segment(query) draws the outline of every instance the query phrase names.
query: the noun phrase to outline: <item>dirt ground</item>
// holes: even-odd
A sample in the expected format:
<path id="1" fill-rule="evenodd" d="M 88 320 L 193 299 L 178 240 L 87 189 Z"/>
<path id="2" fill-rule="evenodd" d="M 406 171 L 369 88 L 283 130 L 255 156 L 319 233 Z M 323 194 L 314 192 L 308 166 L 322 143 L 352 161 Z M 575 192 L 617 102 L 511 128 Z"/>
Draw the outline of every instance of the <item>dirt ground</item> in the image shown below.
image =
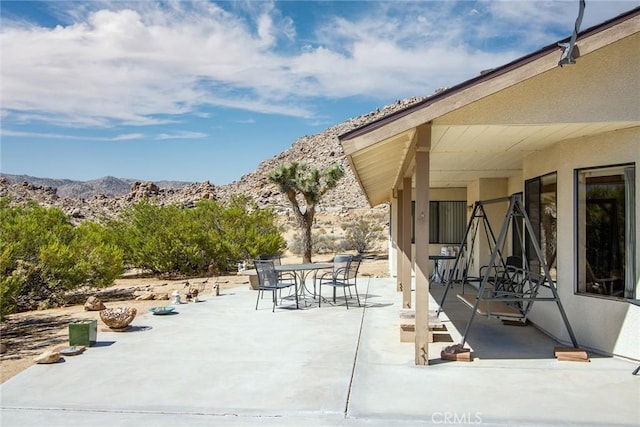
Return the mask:
<path id="1" fill-rule="evenodd" d="M 68 344 L 68 323 L 78 320 L 98 320 L 98 329 L 105 327 L 99 316 L 99 311 L 84 311 L 84 297 L 81 303 L 60 308 L 20 313 L 8 316 L 6 320 L 0 324 L 0 341 L 7 349 L 0 356 L 0 382 L 4 382 L 33 364 L 34 357 L 46 351 Z M 118 279 L 113 286 L 99 291 L 95 293 L 107 307 L 131 306 L 137 309 L 138 315 L 145 314 L 151 307 L 169 305 L 171 300 L 135 300 L 138 294 L 146 295 L 151 293 L 157 296 L 167 296 L 175 290 L 180 292 L 182 301 L 185 301 L 189 288 L 201 288 L 200 294 L 205 296 L 213 294 L 215 285 L 219 286 L 220 291 L 238 286 L 249 286 L 249 278 L 245 275 L 233 275 L 229 276 L 192 278 L 179 280 L 164 280 L 156 278 L 126 278 Z M 388 275 L 388 268 L 386 252 L 365 256 L 360 268 L 359 275 L 375 277 L 384 277 Z M 282 259 L 283 264 L 301 262 L 300 257 L 290 256 Z M 316 255 L 313 261 L 320 262 L 331 260 L 331 256 Z"/>

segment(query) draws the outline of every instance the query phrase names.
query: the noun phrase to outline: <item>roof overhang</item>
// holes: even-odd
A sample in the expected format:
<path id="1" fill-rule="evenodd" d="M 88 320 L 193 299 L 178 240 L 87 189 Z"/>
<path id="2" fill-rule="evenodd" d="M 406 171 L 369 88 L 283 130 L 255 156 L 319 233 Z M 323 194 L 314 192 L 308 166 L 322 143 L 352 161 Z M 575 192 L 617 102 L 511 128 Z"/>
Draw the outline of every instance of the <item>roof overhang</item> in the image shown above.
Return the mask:
<path id="1" fill-rule="evenodd" d="M 471 180 L 484 177 L 506 177 L 519 175 L 525 156 L 561 141 L 640 125 L 640 108 L 637 102 L 640 91 L 639 75 L 640 71 L 640 8 L 583 32 L 578 37 L 579 57 L 576 64 L 559 68 L 558 63 L 561 51 L 554 44 L 378 120 L 338 137 L 371 206 L 391 200 L 393 188 L 398 188 L 402 178 L 413 173 L 413 145 L 417 126 L 431 122 L 430 182 L 432 187 L 465 187 Z M 631 97 L 637 101 L 630 103 L 620 102 Z"/>

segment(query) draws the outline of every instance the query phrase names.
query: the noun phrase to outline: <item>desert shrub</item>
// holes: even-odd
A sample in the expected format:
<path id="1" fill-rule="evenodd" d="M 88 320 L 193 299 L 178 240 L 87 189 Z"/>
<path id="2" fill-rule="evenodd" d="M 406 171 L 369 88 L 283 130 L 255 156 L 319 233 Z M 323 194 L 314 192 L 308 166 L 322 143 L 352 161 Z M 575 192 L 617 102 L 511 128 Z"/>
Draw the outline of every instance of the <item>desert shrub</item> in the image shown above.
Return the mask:
<path id="1" fill-rule="evenodd" d="M 81 285 L 104 286 L 111 284 L 114 278 L 121 274 L 123 268 L 119 250 L 115 245 L 108 245 L 101 243 L 103 228 L 95 224 L 88 234 L 89 226 L 76 228 L 71 223 L 68 216 L 57 208 L 46 208 L 33 203 L 22 206 L 10 206 L 8 197 L 0 200 L 0 297 L 2 298 L 0 316 L 41 306 L 56 306 L 64 303 L 64 293 Z"/>
<path id="2" fill-rule="evenodd" d="M 232 196 L 227 206 L 211 200 L 200 200 L 193 209 L 184 209 L 176 205 L 168 206 L 160 206 L 145 200 L 124 211 L 120 219 L 113 224 L 114 229 L 119 229 L 120 243 L 124 250 L 126 263 L 131 266 L 145 269 L 157 274 L 188 275 L 206 272 L 209 265 L 213 265 L 218 271 L 227 271 L 240 261 L 252 258 L 262 253 L 277 253 L 283 250 L 286 244 L 276 223 L 274 213 L 268 209 L 260 209 L 245 197 Z"/>
<path id="3" fill-rule="evenodd" d="M 125 261 L 127 265 L 148 270 L 153 273 L 181 274 L 192 274 L 202 270 L 207 263 L 207 256 L 196 243 L 198 234 L 202 233 L 188 216 L 188 211 L 175 205 L 161 206 L 153 203 L 148 200 L 143 200 L 122 213 L 121 222 L 114 225 L 116 229 L 122 230 L 120 244 L 123 250 Z"/>
<path id="4" fill-rule="evenodd" d="M 364 253 L 374 248 L 378 240 L 383 238 L 382 230 L 383 230 L 382 226 L 374 222 L 361 218 L 359 220 L 343 225 L 343 227 L 346 231 L 345 249 L 350 250 L 355 250 L 360 254 Z"/>
<path id="5" fill-rule="evenodd" d="M 199 227 L 207 232 L 200 235 L 200 244 L 205 250 L 209 258 L 209 264 L 213 264 L 219 271 L 226 271 L 241 261 L 255 258 L 261 254 L 270 254 L 281 253 L 286 247 L 286 243 L 282 235 L 282 230 L 276 224 L 276 215 L 271 209 L 258 208 L 256 204 L 245 196 L 233 195 L 225 206 L 210 200 L 201 200 L 192 214 L 198 218 Z"/>
<path id="6" fill-rule="evenodd" d="M 339 240 L 334 236 L 326 234 L 312 234 L 311 238 L 312 250 L 314 254 L 332 253 L 336 251 L 339 246 Z M 303 255 L 303 250 L 302 239 L 300 233 L 295 233 L 289 245 L 289 250 L 296 255 Z"/>
<path id="7" fill-rule="evenodd" d="M 328 253 L 332 253 L 336 251 L 336 247 L 337 237 L 324 234 L 317 237 L 314 243 L 314 248 L 315 252 L 319 254 Z"/>
<path id="8" fill-rule="evenodd" d="M 109 227 L 87 221 L 80 224 L 76 230 L 77 237 L 76 244 L 80 253 L 85 255 L 78 261 L 82 266 L 86 273 L 84 279 L 84 283 L 90 286 L 97 287 L 104 287 L 112 285 L 114 280 L 122 274 L 124 269 L 124 256 L 122 248 L 118 244 L 118 239 L 115 230 Z"/>
<path id="9" fill-rule="evenodd" d="M 176 205 L 160 206 L 145 200 L 122 212 L 119 218 L 100 224 L 87 221 L 74 228 L 68 217 L 60 209 L 41 207 L 35 203 L 13 208 L 6 197 L 0 200 L 0 316 L 19 311 L 63 305 L 65 293 L 82 285 L 97 287 L 109 286 L 123 271 L 125 266 L 142 268 L 158 274 L 189 275 L 207 272 L 211 263 L 220 271 L 225 271 L 239 262 L 266 253 L 280 253 L 287 245 L 276 222 L 276 215 L 269 209 L 261 209 L 244 197 L 234 196 L 226 206 L 210 200 L 199 201 L 194 209 L 185 209 Z"/>

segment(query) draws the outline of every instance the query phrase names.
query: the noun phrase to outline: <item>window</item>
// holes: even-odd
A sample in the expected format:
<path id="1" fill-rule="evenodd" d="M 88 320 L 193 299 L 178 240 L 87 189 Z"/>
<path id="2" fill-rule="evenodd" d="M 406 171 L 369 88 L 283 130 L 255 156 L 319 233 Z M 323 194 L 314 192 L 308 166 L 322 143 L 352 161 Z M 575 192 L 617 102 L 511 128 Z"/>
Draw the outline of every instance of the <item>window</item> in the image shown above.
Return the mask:
<path id="1" fill-rule="evenodd" d="M 577 262 L 578 292 L 620 298 L 635 298 L 635 165 L 623 165 L 617 166 L 576 170 L 577 206 Z"/>
<path id="2" fill-rule="evenodd" d="M 540 247 L 542 255 L 550 270 L 552 276 L 555 276 L 557 247 L 557 172 L 556 172 L 525 181 L 525 208 L 534 230 L 534 234 Z M 525 238 L 526 256 L 529 263 L 530 271 L 543 273 L 542 269 L 534 250 L 529 235 L 525 232 Z"/>
<path id="3" fill-rule="evenodd" d="M 453 244 L 461 244 L 466 228 L 466 201 L 434 201 L 430 203 L 430 243 Z"/>
<path id="4" fill-rule="evenodd" d="M 430 201 L 429 224 L 429 243 L 440 244 L 461 244 L 466 227 L 466 201 Z M 415 222 L 413 222 L 412 243 L 415 243 Z M 412 219 L 415 214 L 415 202 L 412 202 Z"/>

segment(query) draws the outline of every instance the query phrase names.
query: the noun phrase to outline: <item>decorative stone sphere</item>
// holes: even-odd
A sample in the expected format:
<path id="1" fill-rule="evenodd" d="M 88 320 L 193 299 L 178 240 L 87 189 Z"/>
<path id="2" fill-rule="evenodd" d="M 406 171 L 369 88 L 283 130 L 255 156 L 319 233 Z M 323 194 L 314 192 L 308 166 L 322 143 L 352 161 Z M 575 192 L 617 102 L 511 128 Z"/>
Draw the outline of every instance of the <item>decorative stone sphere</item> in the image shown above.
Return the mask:
<path id="1" fill-rule="evenodd" d="M 129 326 L 129 325 L 137 315 L 137 309 L 133 307 L 116 307 L 114 308 L 108 308 L 104 310 L 100 311 L 100 317 L 107 326 L 112 329 L 123 329 Z"/>

